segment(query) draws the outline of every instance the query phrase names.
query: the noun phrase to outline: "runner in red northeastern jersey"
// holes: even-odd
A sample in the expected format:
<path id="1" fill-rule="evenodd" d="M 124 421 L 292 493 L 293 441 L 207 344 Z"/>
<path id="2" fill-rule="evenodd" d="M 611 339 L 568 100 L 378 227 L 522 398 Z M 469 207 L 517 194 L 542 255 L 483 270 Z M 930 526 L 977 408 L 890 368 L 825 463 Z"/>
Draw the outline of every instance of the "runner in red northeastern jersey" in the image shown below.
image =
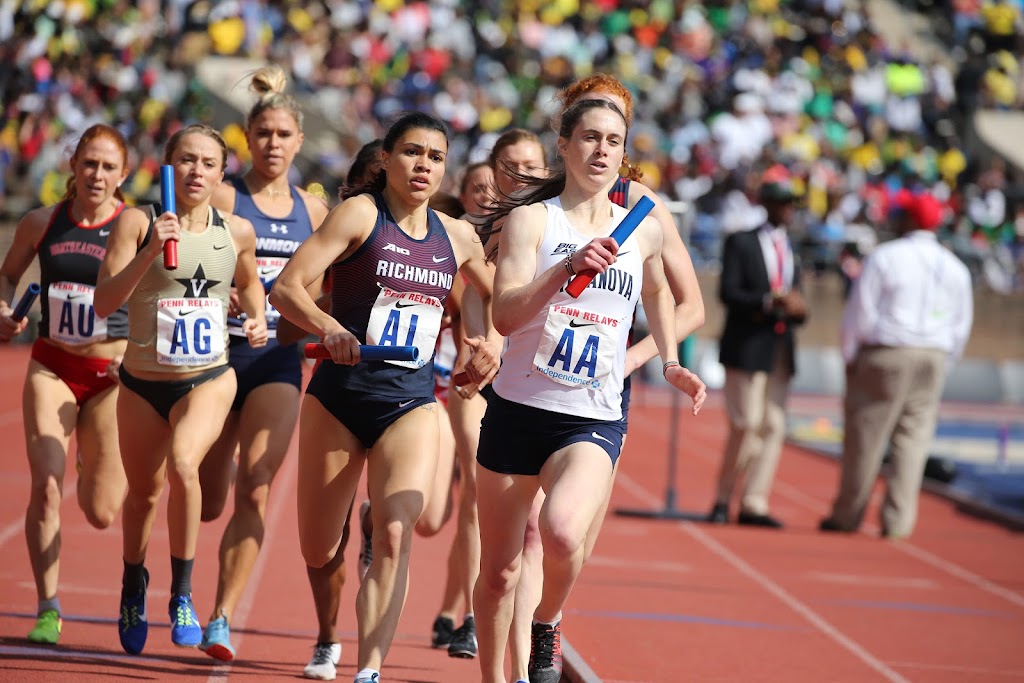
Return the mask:
<path id="1" fill-rule="evenodd" d="M 112 224 L 124 207 L 120 186 L 129 171 L 127 145 L 119 132 L 107 125 L 94 125 L 83 134 L 71 158 L 72 174 L 65 197 L 57 206 L 32 210 L 19 222 L 12 246 L 0 268 L 0 341 L 7 341 L 24 329 L 27 319 L 15 324 L 9 304 L 19 282 L 37 252 L 41 274 L 41 321 L 24 386 L 24 421 L 32 484 L 26 516 L 26 539 L 38 597 L 38 620 L 28 637 L 31 642 L 56 644 L 61 630 L 60 608 L 57 596 L 60 552 L 60 506 L 70 434 L 66 409 L 70 405 L 78 449 L 78 503 L 90 524 L 101 530 L 111 524 L 120 509 L 127 484 L 119 453 L 115 408 L 117 399 L 117 365 L 126 347 L 127 319 L 123 308 L 104 319 L 97 316 L 93 306 L 93 293 Z"/>
<path id="2" fill-rule="evenodd" d="M 438 419 L 434 404 L 431 361 L 442 312 L 458 268 L 488 302 L 491 276 L 478 238 L 469 224 L 434 212 L 426 205 L 443 180 L 448 144 L 446 126 L 430 115 L 416 113 L 403 116 L 387 131 L 382 147 L 382 168 L 361 193 L 332 210 L 322 226 L 299 248 L 273 286 L 271 301 L 285 318 L 322 338 L 335 363 L 322 363 L 311 381 L 301 408 L 298 499 L 300 545 L 307 564 L 318 568 L 332 562 L 340 543 L 346 512 L 366 464 L 373 528 L 373 559 L 357 598 L 359 641 L 357 682 L 376 681 L 393 638 L 408 587 L 408 561 L 414 526 L 421 513 L 438 464 Z M 500 341 L 494 335 L 472 341 L 478 350 L 467 369 L 475 382 L 487 381 L 496 372 Z M 420 350 L 418 361 L 359 362 L 359 343 L 389 346 L 414 345 Z M 307 291 L 331 267 L 332 303 L 330 315 L 319 309 Z"/>

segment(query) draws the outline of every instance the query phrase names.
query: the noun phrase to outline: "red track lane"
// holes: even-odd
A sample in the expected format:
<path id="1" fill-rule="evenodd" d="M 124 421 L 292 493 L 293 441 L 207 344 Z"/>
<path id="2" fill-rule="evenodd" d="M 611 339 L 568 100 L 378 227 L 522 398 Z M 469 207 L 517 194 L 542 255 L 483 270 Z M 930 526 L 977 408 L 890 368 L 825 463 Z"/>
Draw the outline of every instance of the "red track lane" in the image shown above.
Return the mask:
<path id="1" fill-rule="evenodd" d="M 786 532 L 609 516 L 594 555 L 577 584 L 564 617 L 565 636 L 605 683 L 661 683 L 683 681 L 1010 681 L 1024 677 L 1024 537 L 960 514 L 946 501 L 923 496 L 918 531 L 908 542 L 879 541 L 873 508 L 865 533 L 852 536 L 822 535 L 815 527 L 828 508 L 836 483 L 836 463 L 795 448 L 786 448 L 772 499 L 772 511 L 788 523 Z M 218 667 L 202 654 L 171 647 L 163 609 L 169 577 L 164 517 L 156 523 L 148 564 L 152 574 L 150 642 L 142 658 L 122 655 L 114 632 L 120 572 L 120 524 L 101 533 L 89 527 L 74 502 L 73 467 L 66 483 L 61 601 L 68 618 L 59 648 L 32 647 L 25 641 L 35 602 L 22 531 L 28 480 L 21 437 L 20 390 L 28 350 L 0 348 L 0 423 L 10 430 L 10 442 L 0 466 L 0 630 L 0 680 L 83 681 L 121 678 L 215 680 L 295 680 L 308 658 L 315 635 L 312 605 L 297 542 L 294 498 L 295 454 L 291 453 L 276 482 L 268 513 L 269 534 L 247 596 L 236 614 L 233 632 L 240 658 L 232 667 Z M 479 681 L 476 662 L 454 660 L 428 648 L 427 631 L 437 609 L 451 525 L 437 539 L 416 539 L 409 599 L 385 672 L 387 682 Z M 611 508 L 660 509 L 664 500 L 669 411 L 664 392 L 637 390 L 630 434 Z M 710 506 L 718 463 L 725 436 L 725 416 L 715 395 L 699 418 L 681 414 L 679 507 L 703 514 Z M 204 622 L 213 599 L 216 549 L 226 517 L 202 530 L 194 580 L 196 603 Z M 345 587 L 340 622 L 345 644 L 338 680 L 350 680 L 354 672 L 354 579 Z M 355 566 L 355 542 L 346 555 Z"/>
<path id="2" fill-rule="evenodd" d="M 928 496 L 922 497 L 918 530 L 909 541 L 888 542 L 877 538 L 877 494 L 863 534 L 835 536 L 818 533 L 817 522 L 827 513 L 838 480 L 836 463 L 796 448 L 785 448 L 772 500 L 772 512 L 788 523 L 784 532 L 676 521 L 638 519 L 610 514 L 592 560 L 576 585 L 563 625 L 566 637 L 605 683 L 685 681 L 1004 681 L 1024 678 L 1024 537 L 956 512 L 950 503 Z M 662 509 L 664 500 L 669 410 L 663 393 L 650 389 L 637 403 L 611 509 Z M 713 400 L 699 418 L 682 414 L 678 509 L 702 513 L 709 510 L 725 435 L 725 417 Z"/>

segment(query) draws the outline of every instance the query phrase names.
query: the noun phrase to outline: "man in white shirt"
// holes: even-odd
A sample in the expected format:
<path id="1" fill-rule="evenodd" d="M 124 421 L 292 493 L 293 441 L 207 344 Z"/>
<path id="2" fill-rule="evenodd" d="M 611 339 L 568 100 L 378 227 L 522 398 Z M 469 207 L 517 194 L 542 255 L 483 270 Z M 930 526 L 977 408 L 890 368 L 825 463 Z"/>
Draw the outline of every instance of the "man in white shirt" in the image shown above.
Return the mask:
<path id="1" fill-rule="evenodd" d="M 960 357 L 970 334 L 973 312 L 972 285 L 968 270 L 958 258 L 938 243 L 934 231 L 942 221 L 940 203 L 927 193 L 910 197 L 909 192 L 898 211 L 897 228 L 902 237 L 877 247 L 866 260 L 861 275 L 855 283 L 843 319 L 841 337 L 842 352 L 847 365 L 844 438 L 839 490 L 830 516 L 820 523 L 820 530 L 854 532 L 859 527 L 888 446 L 891 450 L 891 471 L 881 512 L 882 535 L 891 538 L 909 537 L 916 523 L 918 495 L 935 424 L 946 372 Z"/>

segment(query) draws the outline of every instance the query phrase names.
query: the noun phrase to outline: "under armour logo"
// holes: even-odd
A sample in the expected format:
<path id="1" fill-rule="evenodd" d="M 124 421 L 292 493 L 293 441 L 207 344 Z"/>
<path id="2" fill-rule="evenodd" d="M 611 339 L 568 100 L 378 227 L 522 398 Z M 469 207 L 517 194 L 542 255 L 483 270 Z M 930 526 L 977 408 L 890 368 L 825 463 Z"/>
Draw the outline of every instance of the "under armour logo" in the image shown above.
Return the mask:
<path id="1" fill-rule="evenodd" d="M 279 233 L 284 234 L 288 234 L 288 226 L 284 224 L 271 223 L 270 226 L 272 233 L 277 234 Z"/>

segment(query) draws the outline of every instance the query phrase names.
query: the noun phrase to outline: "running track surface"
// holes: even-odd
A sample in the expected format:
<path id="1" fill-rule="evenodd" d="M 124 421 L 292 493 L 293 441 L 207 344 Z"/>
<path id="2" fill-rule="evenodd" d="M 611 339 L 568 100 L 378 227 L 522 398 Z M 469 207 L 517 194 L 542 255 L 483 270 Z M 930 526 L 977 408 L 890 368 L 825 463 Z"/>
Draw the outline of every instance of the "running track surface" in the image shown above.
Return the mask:
<path id="1" fill-rule="evenodd" d="M 670 408 L 663 391 L 636 391 L 628 441 L 610 513 L 590 565 L 585 568 L 564 614 L 563 633 L 603 683 L 656 683 L 686 681 L 1024 681 L 1024 537 L 956 512 L 951 504 L 925 495 L 918 530 L 910 541 L 889 542 L 877 539 L 877 496 L 863 533 L 852 536 L 821 535 L 815 528 L 835 492 L 836 463 L 789 446 L 783 456 L 772 499 L 772 511 L 789 525 L 783 532 L 619 516 L 613 510 L 663 508 Z M 218 665 L 201 653 L 172 647 L 162 609 L 169 580 L 165 520 L 158 519 L 149 552 L 151 639 L 142 657 L 123 655 L 114 634 L 121 572 L 119 522 L 102 533 L 89 527 L 75 503 L 73 465 L 64 486 L 61 599 L 66 621 L 59 647 L 35 647 L 23 639 L 34 619 L 35 596 L 22 536 L 29 481 L 21 432 L 20 389 L 28 354 L 26 348 L 0 349 L 0 423 L 9 435 L 0 470 L 0 681 L 198 680 L 297 680 L 315 639 L 312 604 L 296 537 L 294 441 L 271 498 L 265 547 L 232 627 L 239 658 L 233 666 Z M 384 672 L 384 681 L 426 683 L 480 680 L 475 661 L 453 660 L 429 647 L 429 628 L 437 610 L 452 524 L 439 537 L 415 540 L 409 599 Z M 710 507 L 718 461 L 725 438 L 725 417 L 715 395 L 699 418 L 681 412 L 679 508 L 702 513 Z M 200 618 L 205 622 L 215 588 L 216 552 L 226 515 L 202 529 L 193 583 Z M 355 669 L 354 579 L 345 586 L 340 619 L 343 651 L 338 680 L 350 681 Z M 346 555 L 354 567 L 357 549 L 354 542 Z"/>

